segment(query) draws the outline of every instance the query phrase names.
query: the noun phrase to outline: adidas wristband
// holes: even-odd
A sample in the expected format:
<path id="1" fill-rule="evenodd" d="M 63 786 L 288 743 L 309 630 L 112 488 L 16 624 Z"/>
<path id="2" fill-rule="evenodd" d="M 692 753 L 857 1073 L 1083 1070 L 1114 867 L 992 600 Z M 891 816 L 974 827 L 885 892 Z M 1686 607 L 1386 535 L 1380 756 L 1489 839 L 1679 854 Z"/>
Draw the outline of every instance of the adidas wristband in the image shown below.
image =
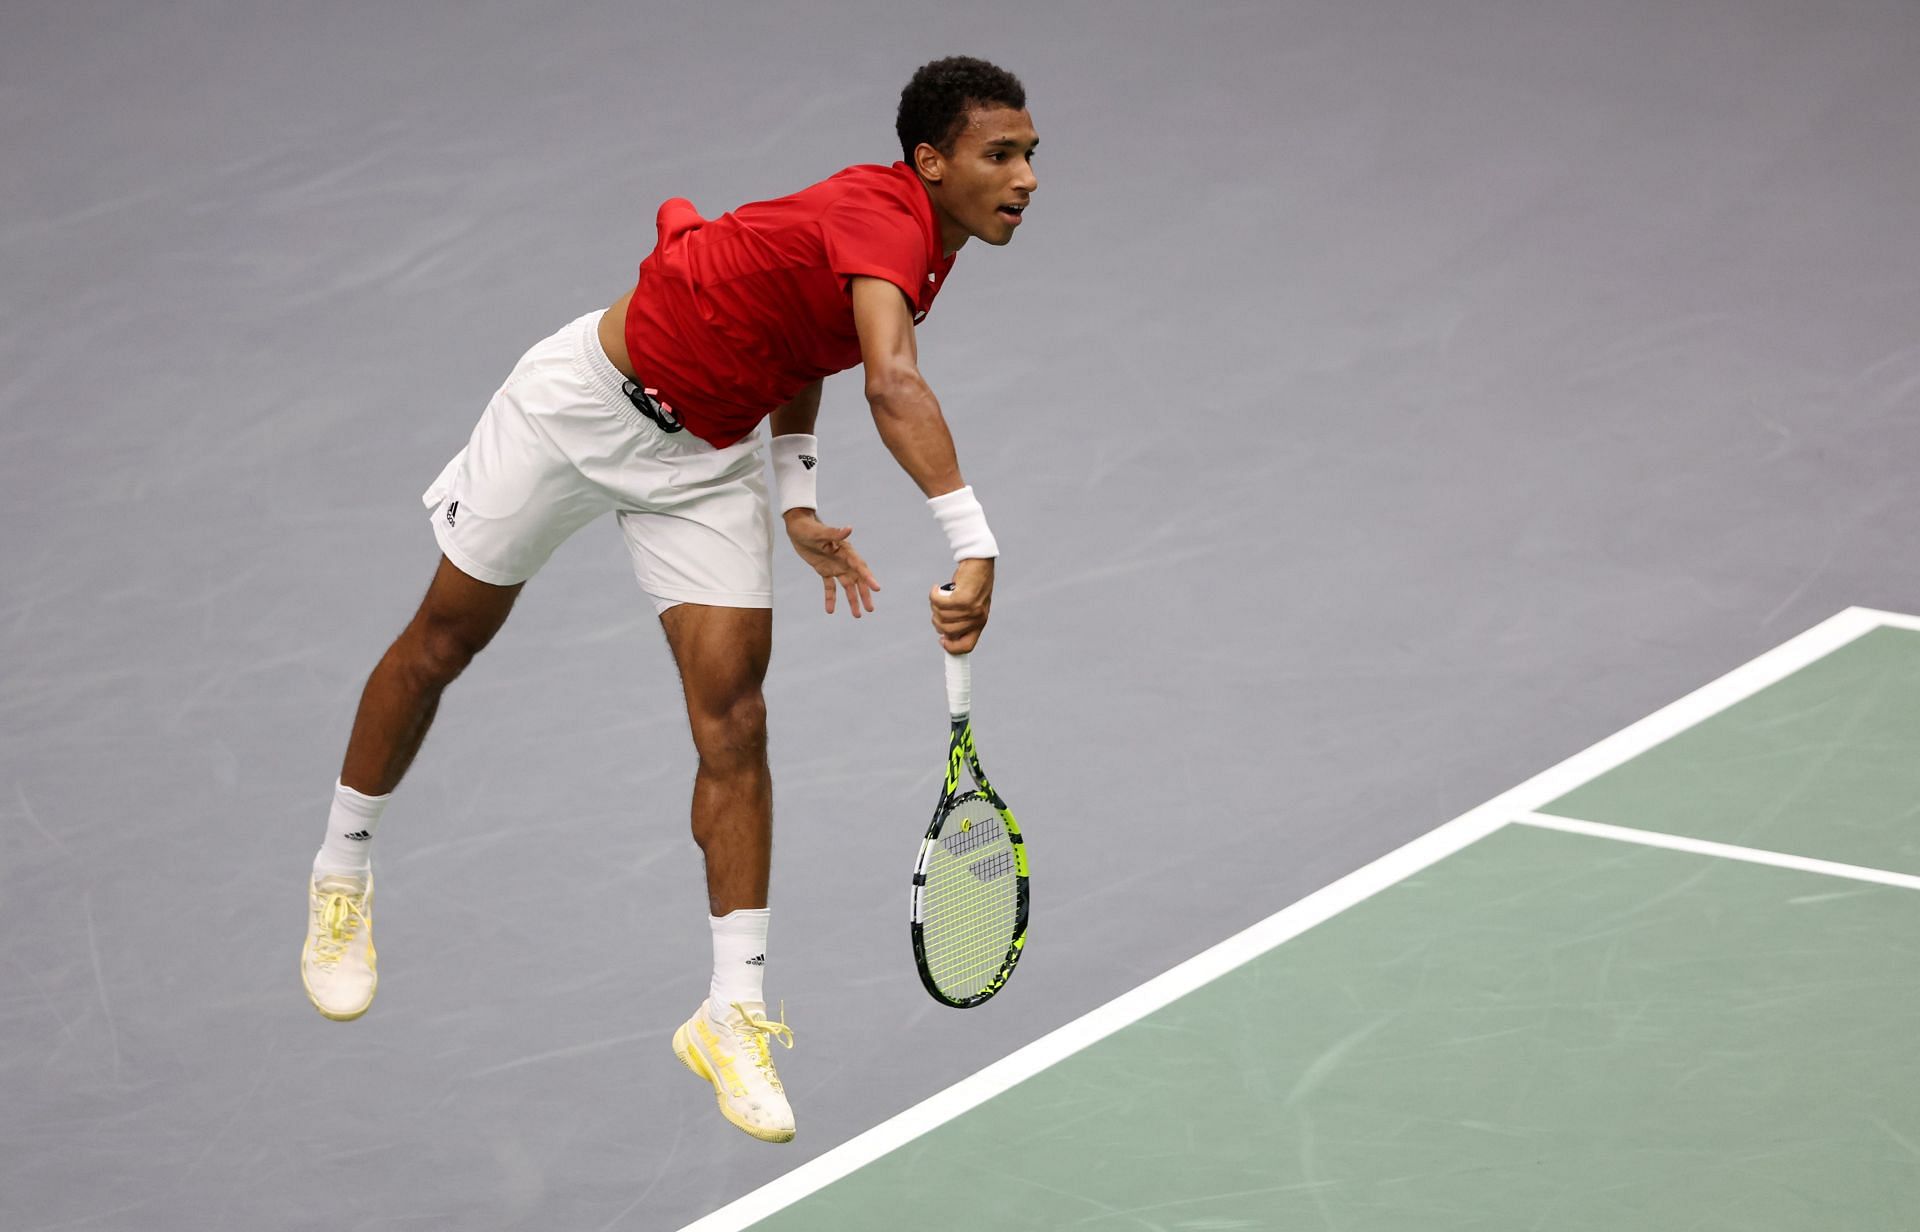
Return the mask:
<path id="1" fill-rule="evenodd" d="M 945 533 L 956 562 L 967 559 L 993 558 L 998 556 L 997 544 L 987 522 L 981 504 L 968 486 L 927 500 L 929 508 Z"/>
<path id="2" fill-rule="evenodd" d="M 780 514 L 795 508 L 817 508 L 817 436 L 810 434 L 787 434 L 772 437 L 772 455 Z"/>

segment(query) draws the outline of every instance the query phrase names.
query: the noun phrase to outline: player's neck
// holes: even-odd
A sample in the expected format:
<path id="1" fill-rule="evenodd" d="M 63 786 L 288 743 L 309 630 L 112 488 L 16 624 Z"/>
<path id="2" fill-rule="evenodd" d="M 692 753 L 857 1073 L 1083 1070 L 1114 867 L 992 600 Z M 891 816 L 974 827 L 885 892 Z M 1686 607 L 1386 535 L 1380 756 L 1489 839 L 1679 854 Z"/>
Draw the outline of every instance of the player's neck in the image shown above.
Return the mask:
<path id="1" fill-rule="evenodd" d="M 970 232 L 951 217 L 942 207 L 926 180 L 922 178 L 920 182 L 934 216 L 939 234 L 944 256 L 951 257 L 972 237 Z"/>

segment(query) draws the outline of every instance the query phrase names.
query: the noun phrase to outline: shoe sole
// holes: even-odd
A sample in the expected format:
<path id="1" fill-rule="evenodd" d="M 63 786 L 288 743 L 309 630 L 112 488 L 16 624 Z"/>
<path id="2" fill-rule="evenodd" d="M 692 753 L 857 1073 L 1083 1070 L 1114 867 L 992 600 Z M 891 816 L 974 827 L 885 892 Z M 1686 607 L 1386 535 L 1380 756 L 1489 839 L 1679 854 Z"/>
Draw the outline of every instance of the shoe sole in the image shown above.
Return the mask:
<path id="1" fill-rule="evenodd" d="M 729 1107 L 719 1081 L 696 1048 L 692 1044 L 687 1024 L 682 1024 L 675 1032 L 672 1042 L 674 1053 L 686 1068 L 709 1083 L 715 1091 L 717 1105 L 723 1117 L 742 1131 L 759 1140 L 774 1143 L 784 1143 L 793 1140 L 794 1131 L 766 1130 L 755 1127 L 739 1118 Z"/>

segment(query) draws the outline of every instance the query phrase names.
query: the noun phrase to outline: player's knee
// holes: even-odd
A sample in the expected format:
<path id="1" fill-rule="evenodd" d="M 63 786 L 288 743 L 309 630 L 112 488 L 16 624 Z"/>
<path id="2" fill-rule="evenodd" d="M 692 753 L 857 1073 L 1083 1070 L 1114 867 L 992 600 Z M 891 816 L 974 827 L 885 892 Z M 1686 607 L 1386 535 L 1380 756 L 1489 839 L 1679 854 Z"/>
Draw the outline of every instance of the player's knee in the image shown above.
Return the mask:
<path id="1" fill-rule="evenodd" d="M 457 678 L 485 645 L 485 640 L 472 637 L 456 625 L 437 622 L 428 622 L 409 632 L 410 636 L 403 640 L 406 648 L 406 662 L 410 671 L 425 684 L 442 688 Z"/>
<path id="2" fill-rule="evenodd" d="M 764 759 L 767 745 L 765 700 L 758 688 L 733 695 L 723 704 L 706 711 L 694 725 L 695 742 L 702 761 L 709 764 L 727 764 Z"/>

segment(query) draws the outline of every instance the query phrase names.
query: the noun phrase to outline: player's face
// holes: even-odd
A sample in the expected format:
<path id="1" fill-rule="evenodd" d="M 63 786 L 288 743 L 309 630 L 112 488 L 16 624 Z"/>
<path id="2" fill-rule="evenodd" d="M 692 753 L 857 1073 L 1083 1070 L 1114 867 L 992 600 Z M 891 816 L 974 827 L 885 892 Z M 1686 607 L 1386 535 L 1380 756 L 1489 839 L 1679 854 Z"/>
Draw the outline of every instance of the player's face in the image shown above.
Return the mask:
<path id="1" fill-rule="evenodd" d="M 940 221 L 945 250 L 955 251 L 971 236 L 997 246 L 1009 243 L 1038 184 L 1032 160 L 1039 141 L 1030 117 L 1025 109 L 985 107 L 971 109 L 949 155 L 923 144 L 916 152 L 918 164 Z"/>

